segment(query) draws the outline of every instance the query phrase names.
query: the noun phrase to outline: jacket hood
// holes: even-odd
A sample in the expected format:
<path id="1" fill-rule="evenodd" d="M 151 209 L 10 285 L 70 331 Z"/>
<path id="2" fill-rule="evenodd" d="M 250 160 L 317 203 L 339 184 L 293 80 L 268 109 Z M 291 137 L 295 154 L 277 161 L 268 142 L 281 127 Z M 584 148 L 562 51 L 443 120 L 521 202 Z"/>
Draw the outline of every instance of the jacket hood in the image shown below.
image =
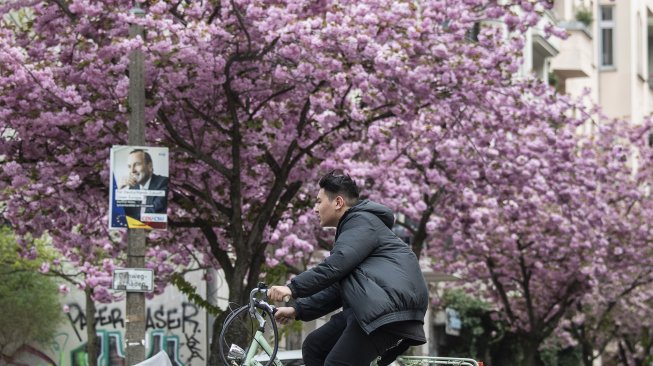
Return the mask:
<path id="1" fill-rule="evenodd" d="M 373 214 L 377 216 L 388 228 L 392 229 L 395 219 L 394 215 L 391 209 L 385 206 L 375 202 L 365 199 L 349 209 L 349 213 L 358 212 L 368 212 Z"/>

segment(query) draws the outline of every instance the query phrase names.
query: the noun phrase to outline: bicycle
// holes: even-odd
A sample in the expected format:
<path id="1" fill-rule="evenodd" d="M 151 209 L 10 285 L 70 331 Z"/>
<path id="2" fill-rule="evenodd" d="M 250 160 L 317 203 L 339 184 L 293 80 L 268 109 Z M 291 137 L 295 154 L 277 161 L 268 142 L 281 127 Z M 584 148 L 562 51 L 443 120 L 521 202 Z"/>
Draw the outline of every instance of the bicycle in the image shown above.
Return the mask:
<path id="1" fill-rule="evenodd" d="M 225 365 L 236 366 L 284 366 L 276 357 L 279 342 L 277 325 L 274 316 L 277 308 L 267 302 L 267 285 L 260 283 L 250 293 L 248 304 L 240 307 L 233 312 L 225 319 L 219 340 L 219 351 Z M 268 361 L 262 365 L 256 358 L 259 354 L 260 349 L 269 356 Z M 232 330 L 233 326 L 241 326 L 241 329 Z M 272 345 L 268 340 L 269 335 L 273 337 Z M 225 346 L 230 347 L 225 356 Z M 263 298 L 258 297 L 263 294 Z M 246 328 L 249 323 L 249 329 Z"/>
<path id="2" fill-rule="evenodd" d="M 232 366 L 284 366 L 277 357 L 279 339 L 278 330 L 274 315 L 276 307 L 267 303 L 267 285 L 260 283 L 250 292 L 249 303 L 235 310 L 225 319 L 219 340 L 219 347 L 220 355 L 225 365 Z M 399 356 L 396 361 L 405 366 L 429 365 L 480 366 L 484 364 L 469 358 L 458 358 L 423 356 Z M 248 322 L 250 326 L 249 332 L 243 337 L 238 335 L 238 330 L 234 336 L 228 332 L 233 325 L 245 326 Z M 374 360 L 370 366 L 376 366 L 378 360 Z M 225 356 L 225 346 L 229 346 L 229 350 Z M 271 337 L 272 345 L 267 337 Z M 258 297 L 263 293 L 263 298 Z"/>

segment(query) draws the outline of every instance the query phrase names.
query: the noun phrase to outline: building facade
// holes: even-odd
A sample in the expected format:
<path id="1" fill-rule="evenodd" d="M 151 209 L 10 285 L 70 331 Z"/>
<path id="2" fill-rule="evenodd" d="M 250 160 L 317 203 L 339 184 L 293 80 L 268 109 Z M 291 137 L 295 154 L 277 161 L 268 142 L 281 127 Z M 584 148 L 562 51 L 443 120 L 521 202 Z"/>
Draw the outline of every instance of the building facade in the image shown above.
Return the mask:
<path id="1" fill-rule="evenodd" d="M 565 29 L 569 36 L 564 40 L 542 38 L 542 27 L 537 27 L 529 31 L 527 45 L 524 51 L 524 64 L 522 72 L 526 74 L 533 74 L 552 83 L 560 92 L 575 96 L 581 95 L 587 88 L 591 102 L 599 105 L 607 118 L 620 118 L 639 123 L 653 111 L 653 24 L 653 0 L 555 0 L 553 9 L 544 21 L 550 21 Z"/>

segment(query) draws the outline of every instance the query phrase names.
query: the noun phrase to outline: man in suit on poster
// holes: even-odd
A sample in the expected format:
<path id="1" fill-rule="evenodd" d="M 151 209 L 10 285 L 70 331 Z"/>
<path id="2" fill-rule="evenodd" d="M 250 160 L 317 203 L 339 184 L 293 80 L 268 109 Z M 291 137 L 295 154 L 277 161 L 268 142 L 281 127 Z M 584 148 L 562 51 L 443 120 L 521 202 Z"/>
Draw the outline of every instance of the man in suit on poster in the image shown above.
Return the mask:
<path id="1" fill-rule="evenodd" d="M 121 180 L 118 189 L 152 190 L 162 190 L 166 191 L 166 195 L 162 196 L 146 196 L 145 202 L 143 207 L 125 207 L 125 214 L 140 221 L 142 213 L 149 213 L 166 214 L 167 202 L 168 177 L 158 175 L 154 174 L 153 162 L 150 154 L 142 149 L 135 149 L 129 153 L 128 160 L 128 167 L 129 175 Z"/>

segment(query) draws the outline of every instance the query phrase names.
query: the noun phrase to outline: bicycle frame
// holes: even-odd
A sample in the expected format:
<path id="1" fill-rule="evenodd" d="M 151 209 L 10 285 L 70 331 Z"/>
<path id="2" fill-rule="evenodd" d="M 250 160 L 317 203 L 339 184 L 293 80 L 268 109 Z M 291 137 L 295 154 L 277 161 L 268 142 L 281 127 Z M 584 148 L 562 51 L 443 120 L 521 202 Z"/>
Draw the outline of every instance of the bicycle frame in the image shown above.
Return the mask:
<path id="1" fill-rule="evenodd" d="M 272 347 L 269 344 L 260 330 L 258 330 L 255 334 L 253 341 L 250 343 L 245 360 L 242 366 L 262 366 L 262 364 L 254 359 L 259 349 L 259 345 L 268 355 L 271 355 L 273 351 Z M 277 366 L 283 366 L 280 360 L 275 356 L 274 365 Z"/>

